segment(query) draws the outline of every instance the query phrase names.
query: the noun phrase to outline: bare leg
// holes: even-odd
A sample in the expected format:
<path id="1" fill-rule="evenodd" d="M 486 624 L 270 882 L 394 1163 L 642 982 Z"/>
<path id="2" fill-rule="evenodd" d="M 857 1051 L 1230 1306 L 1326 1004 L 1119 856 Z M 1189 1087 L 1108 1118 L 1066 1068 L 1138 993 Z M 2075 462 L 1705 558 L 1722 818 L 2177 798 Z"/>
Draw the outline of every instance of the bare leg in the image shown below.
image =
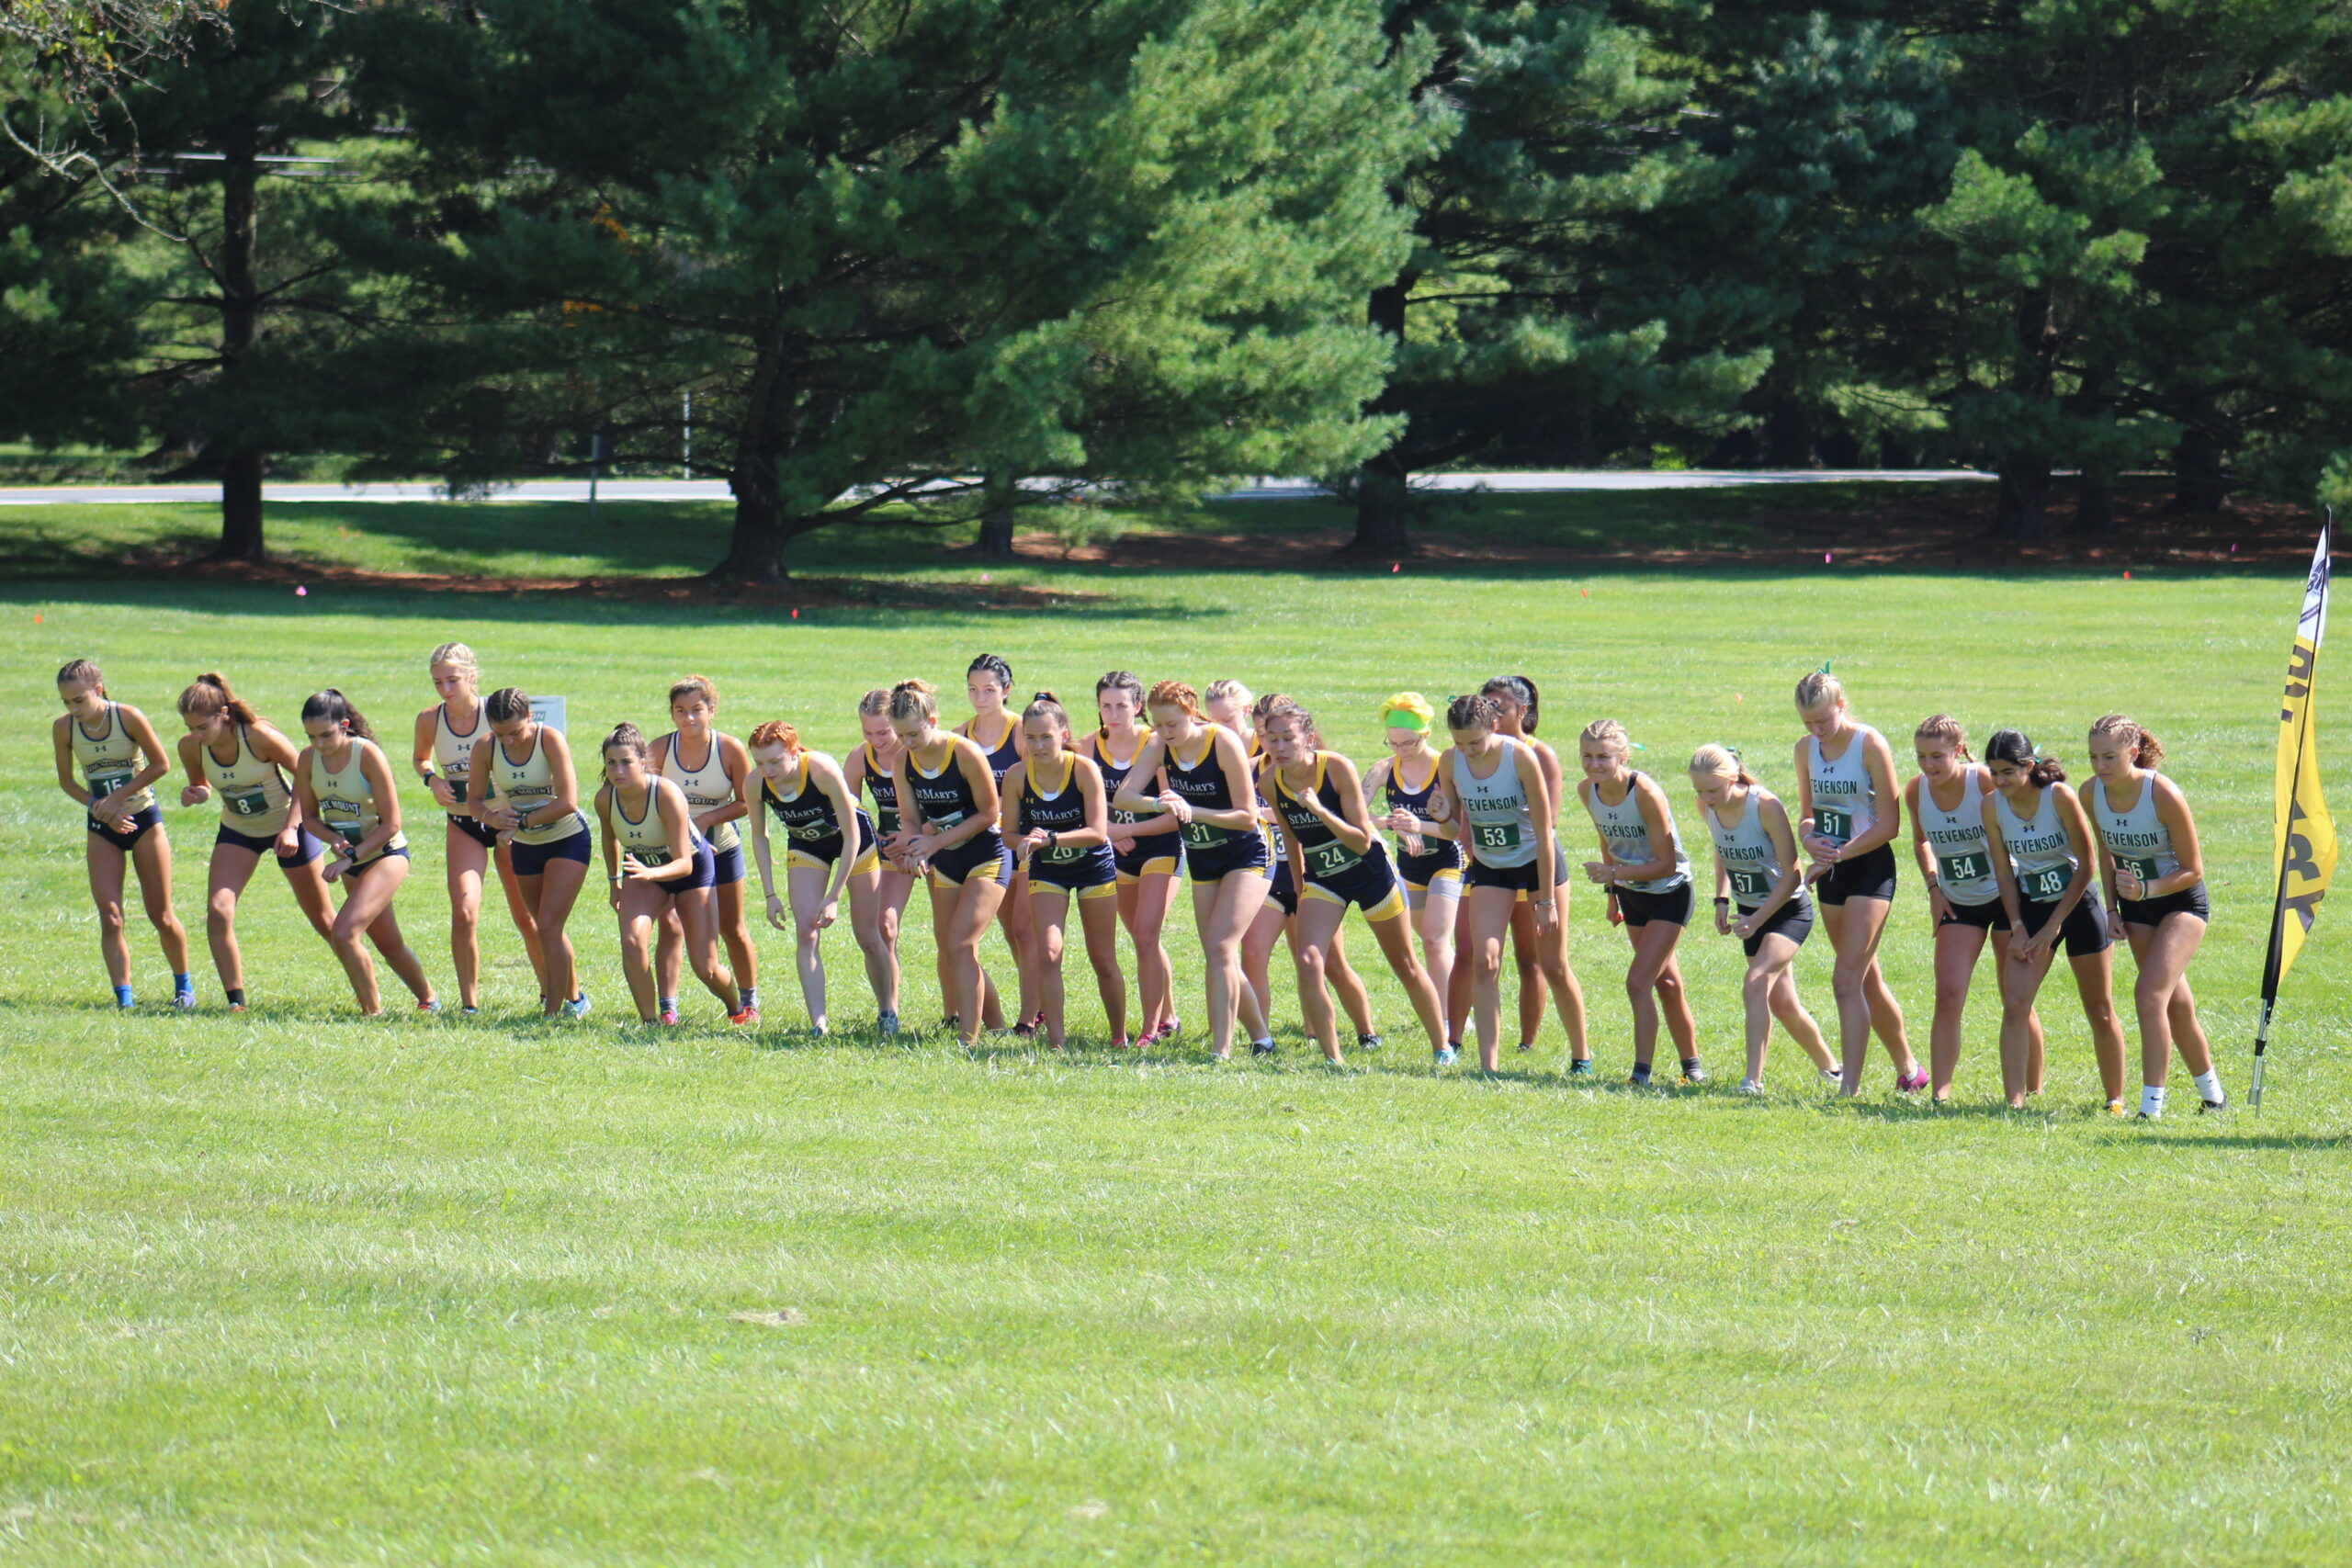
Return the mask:
<path id="1" fill-rule="evenodd" d="M 861 951 L 870 987 L 879 1011 L 896 1014 L 899 1010 L 899 972 L 895 947 L 895 913 L 888 908 L 881 883 L 881 874 L 872 870 L 850 874 L 846 886 L 854 934 Z"/>
<path id="2" fill-rule="evenodd" d="M 130 985 L 130 964 L 122 904 L 128 858 L 122 851 L 96 832 L 85 832 L 85 865 L 100 928 L 102 953 L 111 986 L 121 987 Z"/>
<path id="3" fill-rule="evenodd" d="M 1302 898 L 1298 913 L 1290 924 L 1291 946 L 1295 967 L 1299 1005 L 1308 1033 L 1317 1041 L 1327 1059 L 1336 1065 L 1343 1059 L 1337 1037 L 1336 1022 L 1328 984 L 1331 943 L 1344 918 L 1346 907 L 1325 899 Z"/>
<path id="4" fill-rule="evenodd" d="M 1266 902 L 1270 879 L 1255 871 L 1233 872 L 1216 881 L 1193 883 L 1193 901 L 1206 968 L 1206 1000 L 1214 1055 L 1220 1060 L 1230 1058 L 1235 1025 L 1251 1001 L 1242 966 L 1243 940 Z"/>
<path id="5" fill-rule="evenodd" d="M 1071 896 L 1060 887 L 1026 879 L 1036 966 L 1035 987 L 1044 1017 L 1047 1043 L 1051 1049 L 1063 1050 L 1067 1036 L 1067 998 L 1063 970 L 1066 943 L 1065 925 Z"/>
<path id="6" fill-rule="evenodd" d="M 1007 888 L 989 876 L 975 873 L 966 883 L 944 889 L 950 908 L 944 925 L 946 956 L 944 964 L 954 983 L 949 997 L 956 1013 L 959 1043 L 967 1050 L 975 1046 L 982 1022 L 984 977 L 978 962 L 981 940 L 1006 896 Z"/>
<path id="7" fill-rule="evenodd" d="M 1434 1051 L 1444 1044 L 1444 1021 L 1442 996 L 1432 978 L 1414 955 L 1408 919 L 1401 912 L 1385 919 L 1369 921 L 1373 933 L 1394 975 L 1403 986 Z"/>
<path id="8" fill-rule="evenodd" d="M 222 842 L 214 848 L 209 871 L 207 919 L 207 942 L 224 991 L 243 990 L 241 953 L 234 931 L 234 918 L 238 901 L 260 860 L 258 852 Z"/>
<path id="9" fill-rule="evenodd" d="M 1454 931 L 1460 905 L 1459 882 L 1447 882 L 1451 893 L 1440 894 L 1436 883 L 1419 894 L 1408 894 L 1408 898 L 1418 900 L 1413 907 L 1413 917 L 1420 940 L 1423 963 L 1442 1002 L 1449 1038 L 1457 1014 L 1453 1010 Z"/>
<path id="10" fill-rule="evenodd" d="M 1663 920 L 1652 920 L 1644 926 L 1624 928 L 1634 953 L 1624 981 L 1634 1025 L 1634 1063 L 1641 1067 L 1652 1066 L 1660 1023 L 1659 1001 L 1665 999 L 1680 1012 L 1674 1030 L 1679 1051 L 1684 1057 L 1695 1055 L 1695 1028 L 1674 966 L 1674 953 L 1684 928 Z"/>
<path id="11" fill-rule="evenodd" d="M 1116 898 L 1097 897 L 1078 898 L 1078 908 L 1087 953 L 1114 1042 L 1127 1039 L 1127 996 L 1125 977 L 1118 964 L 1117 939 L 1119 921 Z"/>
<path id="12" fill-rule="evenodd" d="M 755 987 L 758 959 L 747 917 L 745 894 L 746 879 L 741 878 L 713 887 L 711 900 L 718 941 L 725 946 L 730 987 L 739 992 Z"/>
<path id="13" fill-rule="evenodd" d="M 398 924 L 396 913 L 388 899 L 382 912 L 367 927 L 368 940 L 421 1005 L 429 1004 L 435 1000 L 433 989 L 417 956 L 406 942 Z"/>
<path id="14" fill-rule="evenodd" d="M 711 889 L 694 889 L 677 894 L 672 898 L 679 920 L 685 953 L 699 980 L 730 1017 L 741 1009 L 740 990 L 730 971 L 720 963 L 715 897 Z"/>
<path id="15" fill-rule="evenodd" d="M 2051 965 L 2054 949 L 2027 963 L 2003 958 L 1996 968 L 2001 987 L 2003 1009 L 2000 1039 L 2000 1053 L 2005 1097 L 2012 1109 L 2022 1108 L 2029 1091 L 2035 999 Z"/>
<path id="16" fill-rule="evenodd" d="M 387 908 L 411 867 L 406 856 L 384 856 L 356 874 L 347 870 L 340 879 L 346 894 L 331 930 L 329 942 L 350 978 L 361 1012 L 371 1017 L 382 1012 L 381 1000 L 373 964 L 362 940 Z"/>
<path id="17" fill-rule="evenodd" d="M 484 876 L 492 855 L 490 850 L 453 824 L 445 824 L 445 872 L 450 908 L 450 950 L 460 1005 L 469 1009 L 479 1007 L 480 919 Z"/>
<path id="18" fill-rule="evenodd" d="M 1838 1065 L 1812 1014 L 1804 1007 L 1795 984 L 1792 964 L 1783 967 L 1770 992 L 1770 1004 L 1773 1016 L 1801 1048 L 1805 1052 L 1818 1072 L 1830 1072 Z"/>
<path id="19" fill-rule="evenodd" d="M 1841 905 L 1821 904 L 1819 917 L 1836 952 L 1833 983 L 1838 1001 L 1842 1063 L 1841 1093 L 1849 1097 L 1859 1093 L 1878 1005 L 1875 992 L 1884 992 L 1883 978 L 1876 976 L 1876 949 L 1891 906 L 1887 899 L 1853 897 Z M 1899 1079 L 1915 1076 L 1917 1066 L 1901 1042 L 1901 1019 L 1889 994 L 1883 1005 L 1892 1013 L 1893 1035 L 1887 1049 L 1894 1055 Z"/>
<path id="20" fill-rule="evenodd" d="M 1476 886 L 1466 889 L 1464 899 L 1470 928 L 1469 962 L 1481 1067 L 1489 1074 L 1499 1070 L 1499 1024 L 1502 949 L 1511 923 L 1514 897 L 1512 888 Z"/>
<path id="21" fill-rule="evenodd" d="M 2104 1093 L 2111 1105 L 2122 1102 L 2126 1095 L 2125 1041 L 2112 994 L 2112 950 L 2111 946 L 2087 956 L 2069 960 L 2093 1042 Z"/>
<path id="22" fill-rule="evenodd" d="M 1244 1001 L 1245 1021 L 1250 1024 L 1252 1039 L 1270 1033 L 1272 997 L 1269 969 L 1270 956 L 1277 942 L 1284 937 L 1292 919 L 1271 896 L 1261 903 L 1242 942 L 1239 956 L 1250 997 Z"/>
<path id="23" fill-rule="evenodd" d="M 670 901 L 667 893 L 650 886 L 625 884 L 616 913 L 625 976 L 640 1021 L 650 1024 L 659 1021 L 658 989 L 653 969 L 653 933 Z"/>
<path id="24" fill-rule="evenodd" d="M 526 895 L 520 878 L 514 872 L 512 843 L 503 840 L 492 857 L 512 919 L 524 943 L 527 958 L 536 980 L 545 976 L 545 961 L 531 897 Z"/>
<path id="25" fill-rule="evenodd" d="M 1931 1094 L 1935 1101 L 1941 1103 L 1951 1097 L 1963 1040 L 1964 1013 L 1973 976 L 1985 943 L 1987 930 L 1957 920 L 1938 927 L 1934 933 L 1935 1008 L 1930 1034 Z M 2006 969 L 1996 968 L 1996 976 L 2007 974 Z"/>
<path id="26" fill-rule="evenodd" d="M 542 1014 L 554 1017 L 560 1008 L 578 995 L 575 954 L 565 930 L 572 908 L 588 874 L 586 863 L 562 858 L 548 861 L 540 875 L 523 879 L 530 897 L 547 970 L 542 976 L 547 991 Z"/>
<path id="27" fill-rule="evenodd" d="M 1164 943 L 1164 929 L 1176 892 L 1176 877 L 1167 874 L 1148 873 L 1133 884 L 1121 884 L 1118 893 L 1119 912 L 1127 928 L 1136 953 L 1138 988 L 1143 1013 L 1141 1037 L 1146 1037 L 1176 1019 L 1172 993 L 1172 966 Z"/>
<path id="28" fill-rule="evenodd" d="M 801 993 L 811 1029 L 820 1033 L 829 1032 L 828 1000 L 820 945 L 820 931 L 816 922 L 821 913 L 823 896 L 831 877 L 830 868 L 794 864 L 787 869 L 787 893 L 795 927 L 795 964 Z"/>
<path id="29" fill-rule="evenodd" d="M 188 947 L 187 934 L 171 904 L 172 855 L 168 840 L 160 825 L 141 837 L 131 852 L 131 861 L 139 877 L 144 912 L 156 931 L 170 970 L 175 976 L 188 973 Z"/>

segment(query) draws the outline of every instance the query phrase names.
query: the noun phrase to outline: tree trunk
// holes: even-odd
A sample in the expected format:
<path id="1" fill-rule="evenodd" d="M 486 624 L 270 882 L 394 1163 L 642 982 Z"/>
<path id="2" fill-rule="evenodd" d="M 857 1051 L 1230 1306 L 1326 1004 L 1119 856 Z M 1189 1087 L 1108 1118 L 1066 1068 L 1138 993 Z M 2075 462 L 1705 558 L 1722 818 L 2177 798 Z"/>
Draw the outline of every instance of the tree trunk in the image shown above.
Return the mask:
<path id="1" fill-rule="evenodd" d="M 1765 385 L 1766 411 L 1763 424 L 1763 463 L 1769 468 L 1785 469 L 1812 468 L 1815 460 L 1815 439 L 1809 412 L 1779 375 L 1768 375 Z"/>
<path id="2" fill-rule="evenodd" d="M 2115 527 L 2115 488 L 2112 477 L 2086 471 L 2079 479 L 2072 531 L 2077 535 L 2095 536 L 2111 533 Z"/>
<path id="3" fill-rule="evenodd" d="M 1363 464 L 1358 471 L 1356 529 L 1348 549 L 1352 553 L 1399 558 L 1410 553 L 1406 501 L 1410 468 L 1406 445 L 1411 432 L 1403 430 L 1389 448 Z M 1401 344 L 1407 323 L 1407 302 L 1415 278 L 1407 274 L 1389 286 L 1373 291 L 1367 306 L 1368 323 Z M 1396 412 L 1385 396 L 1375 407 L 1376 412 Z"/>
<path id="4" fill-rule="evenodd" d="M 2176 448 L 2174 469 L 2174 494 L 2165 509 L 2168 512 L 2220 512 L 2226 505 L 2227 487 L 2222 468 L 2221 443 L 2213 431 L 2197 424 L 2186 427 Z"/>
<path id="5" fill-rule="evenodd" d="M 973 553 L 984 558 L 1010 560 L 1014 557 L 1014 530 L 1016 515 L 1017 490 L 1012 479 L 992 472 L 983 478 L 983 509 Z"/>
<path id="6" fill-rule="evenodd" d="M 797 401 L 785 376 L 788 341 L 778 324 L 772 322 L 762 340 L 753 373 L 745 395 L 742 424 L 729 482 L 737 505 L 728 554 L 709 574 L 716 580 L 779 584 L 788 580 L 783 551 L 795 533 L 784 513 L 779 470 L 795 428 Z"/>
<path id="7" fill-rule="evenodd" d="M 1996 531 L 2005 537 L 2018 541 L 2040 541 L 2049 537 L 2048 502 L 2051 485 L 2051 463 L 2047 453 L 2004 451 L 1998 464 L 1998 496 L 1996 505 Z"/>
<path id="8" fill-rule="evenodd" d="M 254 141 L 241 136 L 229 143 L 221 175 L 222 233 L 219 259 L 222 403 L 232 410 L 258 401 L 238 395 L 258 333 L 259 299 L 255 275 L 258 162 Z M 249 447 L 250 429 L 214 434 L 222 486 L 221 536 L 213 558 L 256 563 L 265 558 L 262 477 L 266 468 L 266 453 Z"/>

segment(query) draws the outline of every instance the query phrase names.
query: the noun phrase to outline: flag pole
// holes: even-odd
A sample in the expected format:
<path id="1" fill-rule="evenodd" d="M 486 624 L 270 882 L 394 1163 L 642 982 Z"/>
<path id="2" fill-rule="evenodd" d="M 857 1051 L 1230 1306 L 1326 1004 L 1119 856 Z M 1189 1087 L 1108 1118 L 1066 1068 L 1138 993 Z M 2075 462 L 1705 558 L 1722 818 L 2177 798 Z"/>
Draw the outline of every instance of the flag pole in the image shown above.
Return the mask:
<path id="1" fill-rule="evenodd" d="M 2258 1113 L 2261 1106 L 2266 1053 L 2280 976 L 2289 863 L 2292 850 L 2292 814 L 2294 796 L 2290 791 L 2290 819 L 2282 840 L 2274 893 L 2274 903 L 2262 983 L 2261 1005 L 2251 1066 L 2248 1099 L 2250 1109 Z M 2314 644 L 2310 671 L 2306 677 L 2307 694 L 2303 719 L 2298 726 L 2295 764 L 2291 777 L 2299 780 L 2310 729 L 2310 703 L 2315 699 L 2316 662 L 2323 648 Z M 2328 507 L 2324 517 L 2322 557 L 2332 560 L 2333 508 Z"/>

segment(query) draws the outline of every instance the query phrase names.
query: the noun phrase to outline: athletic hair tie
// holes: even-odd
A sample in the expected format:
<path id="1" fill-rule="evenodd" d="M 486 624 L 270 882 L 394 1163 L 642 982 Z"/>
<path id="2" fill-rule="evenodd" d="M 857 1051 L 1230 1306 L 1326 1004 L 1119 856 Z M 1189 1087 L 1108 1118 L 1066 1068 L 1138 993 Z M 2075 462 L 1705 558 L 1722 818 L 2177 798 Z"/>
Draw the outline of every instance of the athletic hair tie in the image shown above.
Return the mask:
<path id="1" fill-rule="evenodd" d="M 1405 728 L 1426 734 L 1430 730 L 1430 721 L 1422 716 L 1410 710 L 1391 708 L 1384 712 L 1382 720 L 1385 727 Z"/>

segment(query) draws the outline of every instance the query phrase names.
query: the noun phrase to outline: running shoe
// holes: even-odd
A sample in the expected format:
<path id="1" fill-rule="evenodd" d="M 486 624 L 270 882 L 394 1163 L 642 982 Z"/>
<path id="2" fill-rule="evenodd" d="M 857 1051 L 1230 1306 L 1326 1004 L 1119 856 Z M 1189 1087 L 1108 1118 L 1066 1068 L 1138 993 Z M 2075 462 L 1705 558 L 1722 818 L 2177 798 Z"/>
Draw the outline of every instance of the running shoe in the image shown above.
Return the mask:
<path id="1" fill-rule="evenodd" d="M 1360 1033 L 1358 1037 L 1358 1048 L 1363 1051 L 1373 1051 L 1380 1049 L 1384 1043 L 1383 1037 L 1376 1033 Z"/>
<path id="2" fill-rule="evenodd" d="M 481 1012 L 480 1007 L 475 1005 L 467 1005 L 460 1008 L 458 1016 L 462 1018 L 473 1018 L 479 1016 Z"/>
<path id="3" fill-rule="evenodd" d="M 894 1011 L 882 1011 L 877 1014 L 876 1022 L 876 1032 L 884 1037 L 896 1036 L 900 1031 L 900 1022 L 898 1013 Z"/>
<path id="4" fill-rule="evenodd" d="M 1517 1051 L 1521 1054 L 1531 1053 L 1533 1048 L 1533 1041 L 1521 1041 L 1517 1047 Z"/>
<path id="5" fill-rule="evenodd" d="M 729 1022 L 732 1025 L 742 1027 L 756 1027 L 761 1021 L 761 1015 L 756 1006 L 747 1006 L 729 1015 Z"/>
<path id="6" fill-rule="evenodd" d="M 673 1027 L 679 1025 L 681 1021 L 678 1013 L 673 1010 L 664 1010 L 659 1013 L 656 1021 L 659 1026 Z"/>
<path id="7" fill-rule="evenodd" d="M 1652 1073 L 1650 1068 L 1637 1064 L 1630 1072 L 1626 1082 L 1629 1087 L 1645 1088 L 1651 1085 Z"/>
<path id="8" fill-rule="evenodd" d="M 185 1011 L 194 1011 L 198 1005 L 197 996 L 193 990 L 175 991 L 172 1005 L 175 1010 Z"/>
<path id="9" fill-rule="evenodd" d="M 1572 1059 L 1569 1065 L 1569 1073 L 1571 1077 L 1579 1077 L 1591 1076 L 1595 1070 L 1591 1058 Z M 1530 1048 L 1523 1045 L 1520 1049 L 1525 1050 Z"/>
<path id="10" fill-rule="evenodd" d="M 1115 1037 L 1111 1043 L 1111 1048 L 1114 1050 L 1127 1050 L 1130 1046 L 1130 1041 L 1128 1036 L 1123 1033 Z"/>
<path id="11" fill-rule="evenodd" d="M 2199 1113 L 2218 1113 L 2225 1111 L 2229 1103 L 2225 1093 L 2222 1099 L 2209 1100 L 2199 1099 Z"/>
<path id="12" fill-rule="evenodd" d="M 1681 1075 L 1681 1082 L 1692 1086 L 1704 1085 L 1709 1081 L 1709 1077 L 1702 1065 L 1695 1061 L 1683 1067 Z"/>
<path id="13" fill-rule="evenodd" d="M 1279 1047 L 1274 1040 L 1269 1038 L 1251 1042 L 1252 1056 L 1265 1056 L 1276 1054 Z"/>
<path id="14" fill-rule="evenodd" d="M 1898 1091 L 1907 1094 L 1917 1092 L 1929 1085 L 1929 1077 L 1926 1069 L 1916 1067 L 1909 1077 L 1897 1077 L 1896 1085 Z"/>
<path id="15" fill-rule="evenodd" d="M 2131 1114 L 2130 1108 L 2123 1100 L 2110 1100 L 2107 1105 L 2108 1113 L 2112 1117 L 2124 1118 Z"/>
<path id="16" fill-rule="evenodd" d="M 1758 1077 L 1749 1077 L 1740 1079 L 1736 1092 L 1745 1096 L 1760 1096 L 1765 1092 L 1763 1081 Z"/>
<path id="17" fill-rule="evenodd" d="M 1453 1066 L 1458 1060 L 1456 1049 L 1449 1046 L 1438 1049 L 1433 1053 L 1434 1066 L 1441 1067 Z"/>
<path id="18" fill-rule="evenodd" d="M 247 1011 L 247 1004 L 240 1003 L 232 1003 L 228 1010 L 231 1014 L 241 1014 Z"/>
<path id="19" fill-rule="evenodd" d="M 575 1020 L 586 1018 L 592 1010 L 592 1003 L 583 992 L 563 1004 L 560 1010 L 562 1016 Z"/>
<path id="20" fill-rule="evenodd" d="M 415 1007 L 416 1012 L 427 1014 L 438 1014 L 441 1010 L 441 1004 L 437 998 L 418 1001 Z"/>
<path id="21" fill-rule="evenodd" d="M 1842 1087 L 1842 1068 L 1838 1067 L 1816 1068 L 1818 1077 L 1827 1085 L 1834 1087 Z"/>

